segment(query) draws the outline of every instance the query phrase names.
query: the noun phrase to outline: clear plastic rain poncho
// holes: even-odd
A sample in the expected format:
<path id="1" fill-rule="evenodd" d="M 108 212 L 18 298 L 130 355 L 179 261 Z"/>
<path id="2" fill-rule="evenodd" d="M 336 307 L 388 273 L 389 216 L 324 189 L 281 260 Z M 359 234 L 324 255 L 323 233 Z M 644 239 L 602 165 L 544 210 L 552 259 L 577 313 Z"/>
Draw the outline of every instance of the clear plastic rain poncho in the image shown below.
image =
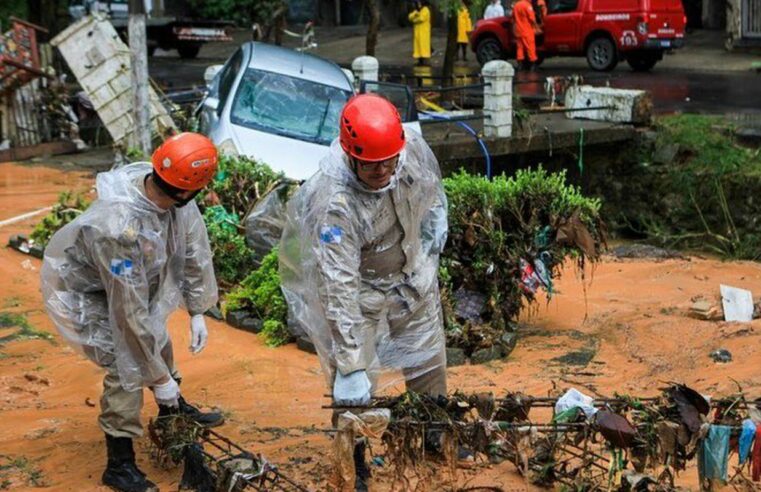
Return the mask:
<path id="1" fill-rule="evenodd" d="M 46 249 L 41 274 L 42 293 L 46 309 L 57 328 L 67 341 L 100 366 L 116 366 L 123 387 L 130 392 L 149 385 L 171 372 L 160 353 L 169 340 L 166 324 L 168 316 L 183 303 L 191 314 L 202 314 L 217 303 L 217 288 L 205 223 L 194 200 L 183 207 L 162 210 L 144 195 L 144 179 L 152 170 L 151 164 L 142 162 L 98 175 L 96 182 L 98 198 L 81 216 L 55 233 Z"/>
<path id="2" fill-rule="evenodd" d="M 247 243 L 254 253 L 257 263 L 273 249 L 280 241 L 286 218 L 286 204 L 293 189 L 297 187 L 297 182 L 286 180 L 277 184 L 259 200 L 244 219 L 245 232 Z"/>
<path id="3" fill-rule="evenodd" d="M 374 191 L 362 184 L 347 164 L 347 157 L 336 140 L 320 165 L 320 170 L 301 187 L 288 204 L 288 216 L 280 247 L 280 270 L 283 290 L 289 307 L 289 326 L 296 335 L 307 334 L 315 345 L 330 387 L 337 367 L 343 375 L 365 368 L 376 390 L 379 373 L 384 369 L 401 370 L 408 381 L 445 365 L 445 341 L 438 285 L 438 263 L 447 235 L 446 199 L 436 158 L 419 133 L 406 131 L 406 147 L 401 154 L 396 173 L 387 187 Z"/>

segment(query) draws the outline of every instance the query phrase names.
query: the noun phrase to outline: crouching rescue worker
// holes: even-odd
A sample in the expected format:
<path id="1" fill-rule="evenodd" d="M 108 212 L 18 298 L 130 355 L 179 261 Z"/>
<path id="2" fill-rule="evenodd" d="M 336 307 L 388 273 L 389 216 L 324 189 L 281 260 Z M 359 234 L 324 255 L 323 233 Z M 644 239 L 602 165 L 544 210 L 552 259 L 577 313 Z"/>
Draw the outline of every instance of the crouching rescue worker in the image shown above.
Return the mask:
<path id="1" fill-rule="evenodd" d="M 172 344 L 166 327 L 168 316 L 182 304 L 190 312 L 191 352 L 198 353 L 206 346 L 207 334 L 203 313 L 217 303 L 217 289 L 207 231 L 194 198 L 213 178 L 217 167 L 217 152 L 211 141 L 199 134 L 183 133 L 170 138 L 154 152 L 151 163 L 139 162 L 97 176 L 98 198 L 83 214 L 55 234 L 46 249 L 41 274 L 42 292 L 46 309 L 62 336 L 95 363 L 105 369 L 99 424 L 105 434 L 108 460 L 102 482 L 114 489 L 127 492 L 157 490 L 136 465 L 132 439 L 142 435 L 140 414 L 143 403 L 143 387 L 150 388 L 159 407 L 159 416 L 182 413 L 207 426 L 219 425 L 224 421 L 219 413 L 203 413 L 186 402 L 180 394 L 180 378 L 173 361 Z"/>
<path id="2" fill-rule="evenodd" d="M 298 191 L 288 204 L 288 216 L 280 247 L 280 268 L 282 285 L 289 309 L 289 325 L 309 336 L 317 350 L 337 405 L 367 405 L 378 386 L 378 374 L 384 369 L 401 370 L 408 390 L 437 396 L 447 394 L 445 342 L 437 276 L 439 257 L 447 237 L 447 205 L 437 160 L 421 135 L 403 128 L 398 111 L 387 99 L 369 94 L 352 97 L 340 115 L 340 133 L 316 173 Z M 364 490 L 368 474 L 364 459 L 364 441 L 356 447 L 357 490 Z"/>

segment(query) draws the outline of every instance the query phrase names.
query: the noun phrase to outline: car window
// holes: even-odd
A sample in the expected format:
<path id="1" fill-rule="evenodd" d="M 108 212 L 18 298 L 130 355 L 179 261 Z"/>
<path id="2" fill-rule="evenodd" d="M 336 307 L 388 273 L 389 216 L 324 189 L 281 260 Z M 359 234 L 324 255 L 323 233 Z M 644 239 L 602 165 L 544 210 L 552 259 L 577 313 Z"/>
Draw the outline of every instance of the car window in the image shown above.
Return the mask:
<path id="1" fill-rule="evenodd" d="M 548 14 L 557 13 L 562 13 L 573 12 L 577 10 L 578 4 L 578 0 L 550 0 L 547 2 L 548 8 Z"/>
<path id="2" fill-rule="evenodd" d="M 340 112 L 351 94 L 347 91 L 314 82 L 256 69 L 248 69 L 239 85 L 231 113 L 231 121 L 235 124 L 268 132 L 312 142 L 327 145 L 338 135 L 338 124 Z"/>
<path id="3" fill-rule="evenodd" d="M 217 109 L 218 114 L 221 114 L 231 90 L 233 84 L 237 75 L 240 71 L 243 57 L 243 52 L 239 48 L 223 69 L 220 75 L 218 95 L 219 103 Z"/>
<path id="4" fill-rule="evenodd" d="M 403 122 L 413 121 L 417 120 L 417 115 L 414 104 L 414 97 L 408 85 L 397 84 L 385 82 L 367 81 L 362 81 L 362 92 L 378 94 L 388 99 L 396 107 L 399 112 Z"/>

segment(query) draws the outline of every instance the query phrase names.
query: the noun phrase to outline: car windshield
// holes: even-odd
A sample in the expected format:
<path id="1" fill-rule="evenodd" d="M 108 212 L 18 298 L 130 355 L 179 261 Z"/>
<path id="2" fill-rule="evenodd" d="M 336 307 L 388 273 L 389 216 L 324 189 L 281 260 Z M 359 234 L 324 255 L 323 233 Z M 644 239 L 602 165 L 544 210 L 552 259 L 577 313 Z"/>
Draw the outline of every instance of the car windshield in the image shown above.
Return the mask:
<path id="1" fill-rule="evenodd" d="M 232 107 L 231 118 L 232 123 L 251 128 L 320 144 L 327 145 L 338 135 L 338 124 L 340 111 L 351 94 L 341 89 L 283 75 L 256 69 L 247 69 L 240 84 Z"/>

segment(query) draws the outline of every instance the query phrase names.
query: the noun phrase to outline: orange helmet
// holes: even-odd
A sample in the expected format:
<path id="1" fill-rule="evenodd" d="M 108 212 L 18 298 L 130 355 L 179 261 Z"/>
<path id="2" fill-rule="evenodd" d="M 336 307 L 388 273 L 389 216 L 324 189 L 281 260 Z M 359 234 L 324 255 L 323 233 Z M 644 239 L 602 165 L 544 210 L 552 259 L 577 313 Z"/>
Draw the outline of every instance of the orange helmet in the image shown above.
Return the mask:
<path id="1" fill-rule="evenodd" d="M 188 191 L 195 191 L 203 189 L 213 178 L 216 172 L 218 163 L 218 154 L 215 146 L 207 137 L 197 133 L 184 132 L 171 137 L 156 149 L 152 156 L 153 171 L 166 183 L 178 189 Z"/>
<path id="2" fill-rule="evenodd" d="M 351 156 L 364 161 L 384 161 L 399 154 L 405 146 L 405 136 L 400 115 L 395 106 L 384 97 L 372 94 L 361 94 L 352 97 L 343 108 L 340 119 L 340 131 L 339 140 L 343 150 Z"/>

